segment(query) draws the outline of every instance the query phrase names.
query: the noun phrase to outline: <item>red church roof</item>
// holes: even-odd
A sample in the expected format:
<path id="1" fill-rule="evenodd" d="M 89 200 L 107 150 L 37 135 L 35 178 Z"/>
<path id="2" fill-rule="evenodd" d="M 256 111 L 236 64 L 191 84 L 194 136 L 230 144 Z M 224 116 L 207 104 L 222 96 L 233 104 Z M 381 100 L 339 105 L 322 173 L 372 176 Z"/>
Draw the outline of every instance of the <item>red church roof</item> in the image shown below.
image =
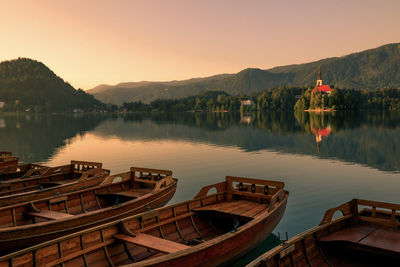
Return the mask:
<path id="1" fill-rule="evenodd" d="M 324 128 L 317 129 L 311 128 L 312 132 L 316 135 L 324 136 L 328 136 L 331 132 L 331 129 L 329 125 L 328 127 Z"/>
<path id="2" fill-rule="evenodd" d="M 323 86 L 318 86 L 318 91 L 321 92 L 328 92 L 332 91 L 332 90 L 329 85 L 321 85 Z M 316 89 L 314 89 L 313 88 L 312 93 L 314 93 Z"/>

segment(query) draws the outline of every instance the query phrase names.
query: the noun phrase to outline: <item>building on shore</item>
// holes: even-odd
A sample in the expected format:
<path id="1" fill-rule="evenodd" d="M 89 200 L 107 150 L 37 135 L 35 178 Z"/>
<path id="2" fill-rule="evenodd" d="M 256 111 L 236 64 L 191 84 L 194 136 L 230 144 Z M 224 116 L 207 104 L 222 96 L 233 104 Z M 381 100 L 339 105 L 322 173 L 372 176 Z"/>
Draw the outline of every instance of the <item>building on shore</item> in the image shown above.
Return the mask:
<path id="1" fill-rule="evenodd" d="M 323 85 L 322 79 L 321 76 L 321 72 L 319 68 L 318 72 L 318 76 L 315 87 L 312 91 L 312 93 L 316 92 L 318 92 L 316 91 L 325 93 L 329 95 L 331 94 L 332 90 L 329 85 Z"/>
<path id="2" fill-rule="evenodd" d="M 242 106 L 249 106 L 253 105 L 253 101 L 249 99 L 244 99 L 246 100 L 242 100 L 240 101 Z"/>

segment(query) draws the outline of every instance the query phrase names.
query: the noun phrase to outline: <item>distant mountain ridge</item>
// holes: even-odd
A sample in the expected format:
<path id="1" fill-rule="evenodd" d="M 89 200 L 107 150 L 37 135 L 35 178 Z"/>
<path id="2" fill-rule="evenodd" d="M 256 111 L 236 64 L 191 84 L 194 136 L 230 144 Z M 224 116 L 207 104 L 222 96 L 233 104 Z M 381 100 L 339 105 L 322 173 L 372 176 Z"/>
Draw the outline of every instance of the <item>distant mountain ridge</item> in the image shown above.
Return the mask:
<path id="1" fill-rule="evenodd" d="M 341 57 L 334 57 L 308 63 L 275 67 L 267 70 L 252 68 L 245 69 L 235 74 L 224 74 L 203 78 L 196 78 L 182 81 L 121 83 L 113 86 L 109 85 L 102 85 L 86 91 L 92 94 L 99 100 L 106 103 L 121 104 L 128 101 L 142 101 L 147 103 L 156 99 L 180 98 L 201 93 L 205 91 L 224 91 L 232 95 L 245 94 L 250 94 L 270 88 L 282 86 L 314 86 L 318 68 L 321 68 L 322 77 L 325 84 L 331 84 L 341 88 L 355 89 L 400 88 L 400 43 L 394 43 Z"/>
<path id="2" fill-rule="evenodd" d="M 100 107 L 104 107 L 104 104 L 97 100 L 91 95 L 86 93 L 82 90 L 77 90 L 58 76 L 46 66 L 42 63 L 28 58 L 17 58 L 19 59 L 0 62 L 0 102 L 5 102 L 4 110 L 9 111 L 25 110 L 40 111 L 64 111 L 76 109 L 88 110 Z"/>

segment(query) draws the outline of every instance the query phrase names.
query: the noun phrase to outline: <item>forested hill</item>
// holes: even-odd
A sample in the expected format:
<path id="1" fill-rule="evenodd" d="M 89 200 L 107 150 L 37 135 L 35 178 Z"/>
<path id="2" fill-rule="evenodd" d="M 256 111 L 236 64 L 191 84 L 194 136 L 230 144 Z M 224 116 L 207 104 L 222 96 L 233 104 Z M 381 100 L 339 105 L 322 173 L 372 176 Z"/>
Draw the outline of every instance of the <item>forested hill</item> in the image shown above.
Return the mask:
<path id="1" fill-rule="evenodd" d="M 80 89 L 76 90 L 69 84 L 59 77 L 42 63 L 31 59 L 23 58 L 9 61 L 4 61 L 0 63 L 0 102 L 5 102 L 4 111 L 28 110 L 39 111 L 50 111 L 55 112 L 66 111 L 76 109 L 91 110 L 105 105 L 89 94 Z"/>
<path id="2" fill-rule="evenodd" d="M 284 86 L 301 86 L 314 85 L 319 67 L 321 68 L 322 77 L 325 84 L 333 84 L 337 87 L 351 89 L 400 88 L 400 43 L 395 43 L 341 57 L 329 58 L 310 63 L 277 67 L 267 70 L 255 69 L 246 69 L 236 74 L 226 74 L 182 81 L 164 82 L 154 82 L 124 83 L 113 86 L 103 85 L 87 91 L 103 102 L 109 103 L 120 104 L 124 102 L 139 101 L 149 102 L 156 99 L 180 98 L 198 94 L 204 91 L 224 91 L 232 95 L 243 94 L 249 95 L 269 88 Z"/>

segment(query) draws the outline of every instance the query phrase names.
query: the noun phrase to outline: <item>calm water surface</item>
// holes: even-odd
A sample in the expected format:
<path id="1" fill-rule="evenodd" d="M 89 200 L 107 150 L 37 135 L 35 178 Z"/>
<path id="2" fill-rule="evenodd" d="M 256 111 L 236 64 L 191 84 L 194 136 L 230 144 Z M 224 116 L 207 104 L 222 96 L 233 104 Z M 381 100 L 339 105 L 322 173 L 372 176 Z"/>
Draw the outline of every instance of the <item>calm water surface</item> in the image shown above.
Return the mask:
<path id="1" fill-rule="evenodd" d="M 318 224 L 325 210 L 354 198 L 372 199 L 399 203 L 400 175 L 400 114 L 387 112 L 381 113 L 339 113 L 322 115 L 290 112 L 284 113 L 250 114 L 141 114 L 117 116 L 83 115 L 68 116 L 60 115 L 0 116 L 0 150 L 10 150 L 24 162 L 39 162 L 49 165 L 65 164 L 72 159 L 104 162 L 103 166 L 115 173 L 127 171 L 131 166 L 136 166 L 171 169 L 179 180 L 177 191 L 170 204 L 192 198 L 202 186 L 222 181 L 226 175 L 271 179 L 284 181 L 290 194 L 286 213 L 274 233 L 292 236 Z M 263 251 L 276 244 L 276 237 L 271 236 L 253 254 L 237 264 L 242 265 Z"/>

